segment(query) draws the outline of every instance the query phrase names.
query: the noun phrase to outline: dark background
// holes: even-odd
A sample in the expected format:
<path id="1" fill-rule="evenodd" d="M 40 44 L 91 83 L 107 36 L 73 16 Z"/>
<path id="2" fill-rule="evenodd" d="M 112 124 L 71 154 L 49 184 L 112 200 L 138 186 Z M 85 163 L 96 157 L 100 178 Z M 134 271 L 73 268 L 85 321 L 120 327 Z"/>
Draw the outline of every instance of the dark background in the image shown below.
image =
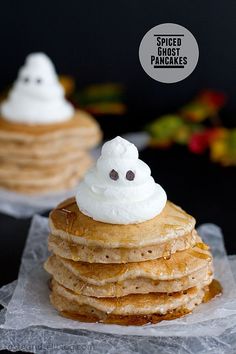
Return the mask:
<path id="1" fill-rule="evenodd" d="M 1 65 L 0 88 L 3 88 L 15 79 L 18 68 L 22 65 L 27 54 L 34 51 L 45 51 L 55 63 L 58 72 L 75 75 L 79 89 L 90 83 L 112 81 L 124 83 L 126 88 L 126 102 L 128 106 L 128 113 L 123 117 L 101 117 L 100 122 L 105 133 L 105 138 L 109 138 L 121 133 L 140 129 L 149 121 L 160 114 L 171 112 L 192 98 L 199 89 L 208 88 L 224 91 L 228 96 L 228 102 L 222 113 L 225 126 L 236 126 L 236 15 L 236 4 L 235 0 L 199 1 L 140 1 L 136 0 L 122 1 L 10 1 L 1 3 L 0 31 L 1 35 Z M 236 253 L 235 230 L 236 208 L 236 168 L 223 168 L 210 162 L 207 156 L 195 156 L 189 153 L 186 148 L 177 146 L 170 150 L 164 151 L 145 149 L 140 156 L 151 166 L 153 176 L 166 190 L 169 198 L 195 216 L 198 223 L 213 222 L 221 226 L 225 236 L 226 246 L 229 253 Z M 200 52 L 199 62 L 194 72 L 184 81 L 174 84 L 162 84 L 153 80 L 143 71 L 138 58 L 138 48 L 143 35 L 153 26 L 166 22 L 173 22 L 187 27 L 197 39 Z M 21 255 L 29 226 L 30 220 L 19 220 L 0 214 L 0 286 L 16 279 Z"/>
<path id="2" fill-rule="evenodd" d="M 18 68 L 24 61 L 26 54 L 35 51 L 44 51 L 50 56 L 56 65 L 58 72 L 68 73 L 76 76 L 79 88 L 91 82 L 119 81 L 125 84 L 127 88 L 127 102 L 135 124 L 138 120 L 146 121 L 161 112 L 172 111 L 181 104 L 191 99 L 196 92 L 204 87 L 222 90 L 228 94 L 229 100 L 226 111 L 227 115 L 227 123 L 231 123 L 236 111 L 235 89 L 236 67 L 236 29 L 236 2 L 232 0 L 199 1 L 179 0 L 152 1 L 148 0 L 90 1 L 69 0 L 65 1 L 56 0 L 44 1 L 1 1 L 1 19 L 0 23 L 1 43 L 1 73 L 0 88 L 10 83 L 15 79 Z M 199 62 L 194 72 L 184 81 L 173 84 L 162 84 L 151 79 L 143 70 L 139 62 L 138 51 L 140 42 L 145 33 L 154 26 L 166 22 L 173 22 L 187 27 L 197 39 L 200 51 Z"/>

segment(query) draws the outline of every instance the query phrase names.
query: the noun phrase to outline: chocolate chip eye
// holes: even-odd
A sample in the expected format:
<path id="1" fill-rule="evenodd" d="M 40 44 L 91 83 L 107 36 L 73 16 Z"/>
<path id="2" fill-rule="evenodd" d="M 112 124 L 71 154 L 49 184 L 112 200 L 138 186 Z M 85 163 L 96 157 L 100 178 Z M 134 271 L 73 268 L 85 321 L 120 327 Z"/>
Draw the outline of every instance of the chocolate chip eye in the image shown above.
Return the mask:
<path id="1" fill-rule="evenodd" d="M 135 177 L 135 175 L 133 171 L 129 170 L 130 171 L 127 171 L 126 175 L 126 179 L 129 181 L 133 181 Z"/>
<path id="2" fill-rule="evenodd" d="M 43 83 L 42 82 L 42 81 L 39 77 L 37 80 L 36 78 L 36 83 L 39 84 Z"/>
<path id="3" fill-rule="evenodd" d="M 111 179 L 116 181 L 117 180 L 119 179 L 119 175 L 118 172 L 113 169 L 112 169 L 109 174 L 109 175 Z"/>
<path id="4" fill-rule="evenodd" d="M 23 80 L 26 84 L 27 83 L 29 82 L 29 78 L 28 77 L 24 77 Z"/>

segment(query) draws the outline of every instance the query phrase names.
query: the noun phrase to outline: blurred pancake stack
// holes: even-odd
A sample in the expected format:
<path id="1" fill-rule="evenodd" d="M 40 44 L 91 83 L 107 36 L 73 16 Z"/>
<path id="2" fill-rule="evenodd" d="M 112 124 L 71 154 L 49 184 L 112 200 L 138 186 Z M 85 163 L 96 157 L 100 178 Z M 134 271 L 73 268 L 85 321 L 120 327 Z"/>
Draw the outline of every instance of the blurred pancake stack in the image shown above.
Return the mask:
<path id="1" fill-rule="evenodd" d="M 120 189 L 131 188 L 131 173 L 125 175 L 129 177 L 126 185 L 120 181 L 123 185 L 116 185 L 118 178 L 114 181 L 114 170 L 110 173 L 113 199 L 107 210 L 107 218 L 113 219 L 106 223 L 104 218 L 106 205 L 104 199 L 99 198 L 100 210 L 86 207 L 83 198 L 83 190 L 87 190 L 90 181 L 101 172 L 99 166 L 103 166 L 100 158 L 95 169 L 86 175 L 85 180 L 80 184 L 76 197 L 65 201 L 50 213 L 50 233 L 48 242 L 49 250 L 53 252 L 45 264 L 45 269 L 52 275 L 50 299 L 55 308 L 64 316 L 77 320 L 88 322 L 99 322 L 124 325 L 140 325 L 174 319 L 189 313 L 198 305 L 209 300 L 220 292 L 220 286 L 213 278 L 212 256 L 208 246 L 203 242 L 195 229 L 195 219 L 180 208 L 169 201 L 165 201 L 165 195 L 161 187 L 150 180 L 150 187 L 153 182 L 163 207 L 159 214 L 152 218 L 141 222 L 136 222 L 141 214 L 133 206 L 133 213 L 129 215 L 135 223 L 126 223 L 128 210 L 127 205 L 115 199 L 116 188 Z M 152 201 L 144 195 L 142 202 L 142 211 L 144 216 Z M 106 179 L 107 187 L 103 197 L 108 199 L 110 183 Z M 123 172 L 116 166 L 115 159 L 112 160 L 120 179 Z M 138 167 L 136 171 L 129 160 L 129 163 L 139 183 Z M 93 189 L 96 194 L 101 185 L 93 185 Z M 93 207 L 97 203 L 94 195 L 94 200 Z M 91 195 L 87 194 L 89 203 Z M 126 196 L 130 193 L 126 190 Z"/>
<path id="2" fill-rule="evenodd" d="M 101 140 L 101 132 L 99 126 L 90 114 L 80 110 L 74 110 L 73 106 L 65 99 L 63 88 L 59 82 L 53 65 L 49 58 L 42 53 L 28 55 L 25 65 L 20 69 L 18 77 L 9 95 L 1 106 L 0 129 L 0 187 L 26 194 L 38 194 L 63 191 L 75 186 L 93 162 L 90 152 Z"/>
<path id="3" fill-rule="evenodd" d="M 75 186 L 93 162 L 89 152 L 101 140 L 101 133 L 98 125 L 92 117 L 85 112 L 77 110 L 72 119 L 65 122 L 47 125 L 27 125 L 10 123 L 3 119 L 0 119 L 0 186 L 9 189 L 28 194 L 37 194 L 55 191 L 65 190 Z"/>

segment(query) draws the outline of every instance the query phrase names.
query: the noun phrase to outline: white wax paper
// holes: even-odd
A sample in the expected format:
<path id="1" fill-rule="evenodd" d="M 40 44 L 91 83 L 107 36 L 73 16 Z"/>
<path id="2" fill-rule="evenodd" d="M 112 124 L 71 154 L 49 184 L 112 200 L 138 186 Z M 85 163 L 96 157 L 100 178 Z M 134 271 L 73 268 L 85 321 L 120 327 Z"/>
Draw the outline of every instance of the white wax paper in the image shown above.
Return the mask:
<path id="1" fill-rule="evenodd" d="M 19 218 L 25 218 L 30 217 L 37 213 L 41 213 L 49 210 L 53 208 L 60 202 L 65 199 L 75 195 L 76 187 L 67 191 L 58 193 L 49 193 L 41 195 L 27 195 L 11 191 L 4 189 L 0 189 L 0 212 Z M 130 133 L 122 136 L 136 145 L 139 150 L 144 149 L 148 143 L 149 137 L 146 133 L 142 132 L 135 133 Z M 92 150 L 91 154 L 95 160 L 99 157 L 101 149 L 100 145 L 97 149 Z"/>
<path id="2" fill-rule="evenodd" d="M 75 194 L 75 188 L 62 193 L 54 193 L 44 194 L 40 196 L 30 195 L 26 195 L 4 189 L 0 189 L 0 212 L 4 213 L 8 215 L 13 216 L 17 218 L 26 218 L 30 217 L 35 214 L 45 212 L 53 208 L 63 200 L 72 196 Z"/>
<path id="3" fill-rule="evenodd" d="M 61 317 L 49 302 L 48 276 L 41 266 L 48 255 L 47 246 L 48 222 L 47 218 L 36 215 L 32 221 L 25 249 L 23 255 L 18 280 L 0 289 L 0 302 L 4 308 L 0 313 L 0 349 L 19 350 L 41 353 L 62 353 L 66 352 L 77 353 L 152 353 L 156 352 L 167 353 L 231 353 L 236 346 L 236 287 L 230 264 L 235 273 L 236 263 L 236 257 L 231 257 L 229 262 L 225 252 L 221 231 L 215 224 L 204 224 L 199 228 L 199 232 L 205 241 L 210 244 L 215 260 L 215 275 L 220 281 L 224 288 L 223 295 L 206 304 L 200 305 L 191 315 L 172 321 L 164 321 L 158 324 L 139 327 L 132 326 L 124 327 L 115 325 L 93 324 L 81 323 Z"/>

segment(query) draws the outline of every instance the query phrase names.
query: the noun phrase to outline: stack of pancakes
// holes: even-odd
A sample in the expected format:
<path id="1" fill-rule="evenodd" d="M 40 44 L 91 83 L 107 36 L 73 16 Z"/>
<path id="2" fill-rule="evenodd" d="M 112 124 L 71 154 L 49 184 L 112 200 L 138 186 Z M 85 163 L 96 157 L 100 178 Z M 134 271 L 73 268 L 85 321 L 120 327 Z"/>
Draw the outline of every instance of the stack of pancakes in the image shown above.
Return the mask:
<path id="1" fill-rule="evenodd" d="M 50 213 L 50 221 L 49 250 L 53 252 L 45 264 L 45 269 L 52 275 L 51 288 L 51 302 L 62 315 L 82 321 L 140 325 L 147 323 L 155 323 L 165 319 L 174 319 L 190 312 L 205 299 L 209 299 L 212 288 L 213 271 L 212 258 L 209 248 L 201 239 L 194 228 L 196 223 L 193 218 L 171 202 L 167 202 L 161 214 L 150 220 L 139 224 L 119 225 L 111 224 L 95 221 L 81 213 L 73 197 L 62 203 Z"/>
<path id="2" fill-rule="evenodd" d="M 88 151 L 101 140 L 101 133 L 97 122 L 88 114 L 82 111 L 76 111 L 73 118 L 62 123 L 31 125 L 11 123 L 0 117 L 0 186 L 9 189 L 24 193 L 37 194 L 65 190 L 74 186 L 92 164 L 92 159 Z"/>

